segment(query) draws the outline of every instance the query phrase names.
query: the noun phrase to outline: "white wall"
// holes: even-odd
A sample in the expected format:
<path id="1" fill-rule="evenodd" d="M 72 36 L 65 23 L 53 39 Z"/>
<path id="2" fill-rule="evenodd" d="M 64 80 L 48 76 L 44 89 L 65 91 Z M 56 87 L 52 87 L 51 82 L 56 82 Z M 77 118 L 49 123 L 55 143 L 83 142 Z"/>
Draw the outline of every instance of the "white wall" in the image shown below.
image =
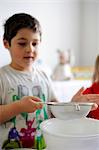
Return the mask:
<path id="1" fill-rule="evenodd" d="M 80 62 L 81 65 L 93 65 L 95 61 L 97 54 L 99 54 L 99 1 L 97 0 L 82 0 L 81 7 L 81 46 L 80 51 L 81 49 L 80 58 L 81 61 Z"/>
<path id="2" fill-rule="evenodd" d="M 79 10 L 79 4 L 77 0 L 64 0 L 66 1 L 59 0 L 53 1 L 55 0 L 49 1 L 51 0 L 43 1 L 45 0 L 41 1 L 34 0 L 36 1 L 30 0 L 23 0 L 17 0 L 13 1 L 9 0 L 2 0 L 2 5 L 1 3 L 0 6 L 0 17 L 1 15 L 0 22 L 0 33 L 2 36 L 3 32 L 1 28 L 2 24 L 4 21 L 6 19 L 11 15 L 18 12 L 24 12 L 29 13 L 34 16 L 38 18 L 40 20 L 43 30 L 43 36 L 42 47 L 40 53 L 44 61 L 45 62 L 51 67 L 53 68 L 54 67 L 57 60 L 57 55 L 56 50 L 59 48 L 64 50 L 69 48 L 72 49 L 77 57 L 78 58 L 79 58 L 79 51 L 78 53 L 79 47 Z M 6 50 L 5 51 L 2 45 L 0 45 L 0 66 L 1 66 L 7 63 L 9 60 L 8 54 Z M 79 59 L 77 59 L 77 63 L 79 60 Z M 4 57 L 1 56 L 4 55 Z M 1 40 L 0 42 L 1 44 Z"/>
<path id="3" fill-rule="evenodd" d="M 10 59 L 8 51 L 4 49 L 2 42 L 3 28 L 2 26 L 5 20 L 14 13 L 23 12 L 29 13 L 37 18 L 41 23 L 43 30 L 43 36 L 40 54 L 43 59 L 43 61 L 53 69 L 55 65 L 57 62 L 57 54 L 56 52 L 58 48 L 65 50 L 66 49 L 71 49 L 75 55 L 76 58 L 75 65 L 92 65 L 93 63 L 91 60 L 92 58 L 94 62 L 93 55 L 99 53 L 97 50 L 99 46 L 99 1 L 97 0 L 97 5 L 93 3 L 90 4 L 90 1 L 96 1 L 94 0 L 88 0 L 84 3 L 85 0 L 0 0 L 0 53 L 0 66 L 4 65 L 10 61 Z M 89 58 L 89 52 L 90 54 L 90 60 Z M 82 1 L 83 3 L 80 2 Z"/>

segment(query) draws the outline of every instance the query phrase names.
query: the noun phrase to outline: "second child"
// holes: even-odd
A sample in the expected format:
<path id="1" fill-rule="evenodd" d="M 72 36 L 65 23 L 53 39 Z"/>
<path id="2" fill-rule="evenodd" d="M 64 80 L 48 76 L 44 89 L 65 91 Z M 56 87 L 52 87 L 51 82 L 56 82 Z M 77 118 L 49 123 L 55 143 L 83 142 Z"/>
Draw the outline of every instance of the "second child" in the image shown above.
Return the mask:
<path id="1" fill-rule="evenodd" d="M 91 86 L 92 87 L 87 88 L 83 93 L 84 94 L 99 94 L 99 54 L 96 58 L 94 70 L 92 81 L 93 82 Z M 99 121 L 99 101 L 97 101 L 98 107 L 96 110 L 90 111 L 90 112 L 87 117 L 94 118 L 94 119 L 98 119 Z"/>

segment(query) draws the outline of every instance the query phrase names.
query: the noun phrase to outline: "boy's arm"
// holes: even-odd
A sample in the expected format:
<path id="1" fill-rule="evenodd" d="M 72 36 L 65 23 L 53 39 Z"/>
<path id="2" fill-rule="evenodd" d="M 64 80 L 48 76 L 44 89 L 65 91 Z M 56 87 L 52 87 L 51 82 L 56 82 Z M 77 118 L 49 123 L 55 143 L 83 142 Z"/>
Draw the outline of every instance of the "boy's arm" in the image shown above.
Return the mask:
<path id="1" fill-rule="evenodd" d="M 42 101 L 39 99 L 39 98 L 31 96 L 25 96 L 19 101 L 18 101 L 8 104 L 4 105 L 0 105 L 0 124 L 1 124 L 9 120 L 15 116 L 16 116 L 21 113 L 24 112 L 31 113 L 38 109 L 42 109 L 43 105 L 42 103 L 38 103 Z"/>
<path id="2" fill-rule="evenodd" d="M 21 111 L 20 106 L 18 101 L 12 103 L 11 104 L 1 105 L 0 106 L 0 124 L 1 124 L 9 120 L 15 116 L 21 113 Z"/>

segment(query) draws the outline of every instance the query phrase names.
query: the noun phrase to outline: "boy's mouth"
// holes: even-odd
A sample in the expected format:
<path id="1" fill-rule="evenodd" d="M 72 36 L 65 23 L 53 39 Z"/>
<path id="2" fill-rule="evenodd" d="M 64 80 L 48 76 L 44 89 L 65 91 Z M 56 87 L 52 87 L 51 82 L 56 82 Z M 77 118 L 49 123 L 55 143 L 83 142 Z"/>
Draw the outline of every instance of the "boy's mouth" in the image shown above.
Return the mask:
<path id="1" fill-rule="evenodd" d="M 34 57 L 30 56 L 26 56 L 25 58 L 24 56 L 24 59 L 29 60 L 34 60 Z"/>

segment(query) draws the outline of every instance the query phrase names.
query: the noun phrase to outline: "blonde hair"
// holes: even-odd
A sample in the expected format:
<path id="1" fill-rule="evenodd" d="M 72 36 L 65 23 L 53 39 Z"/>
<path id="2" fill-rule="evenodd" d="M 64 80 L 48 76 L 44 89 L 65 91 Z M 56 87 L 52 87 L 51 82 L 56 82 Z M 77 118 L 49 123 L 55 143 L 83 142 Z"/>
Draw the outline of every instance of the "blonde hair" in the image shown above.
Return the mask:
<path id="1" fill-rule="evenodd" d="M 92 78 L 92 82 L 99 82 L 99 55 L 97 55 L 95 63 L 93 76 Z"/>

